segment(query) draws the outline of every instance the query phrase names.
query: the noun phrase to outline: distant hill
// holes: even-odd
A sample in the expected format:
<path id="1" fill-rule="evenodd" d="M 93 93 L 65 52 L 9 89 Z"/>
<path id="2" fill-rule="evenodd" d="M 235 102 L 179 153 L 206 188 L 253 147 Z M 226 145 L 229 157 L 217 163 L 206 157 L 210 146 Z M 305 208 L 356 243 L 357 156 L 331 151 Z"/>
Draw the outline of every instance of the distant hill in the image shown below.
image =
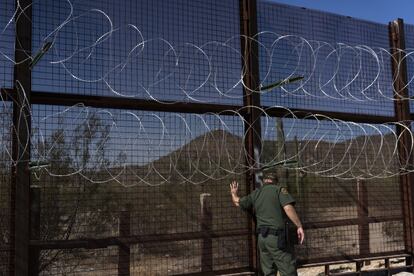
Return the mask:
<path id="1" fill-rule="evenodd" d="M 138 177 L 153 184 L 169 181 L 176 182 L 184 182 L 188 180 L 195 183 L 201 183 L 211 178 L 222 178 L 234 172 L 241 174 L 246 170 L 244 146 L 242 138 L 227 131 L 221 130 L 214 130 L 198 137 L 167 155 L 142 166 L 130 165 L 125 167 L 126 172 L 120 181 L 128 184 Z M 338 142 L 308 140 L 297 142 L 290 140 L 285 143 L 286 153 L 286 158 L 279 148 L 277 141 L 271 141 L 267 140 L 263 142 L 262 157 L 263 164 L 286 159 L 293 160 L 299 160 L 299 166 L 304 166 L 307 173 L 326 171 L 322 176 L 326 176 L 338 174 L 344 177 L 353 175 L 369 177 L 369 173 L 380 174 L 385 170 L 396 171 L 397 160 L 393 154 L 395 147 L 395 136 L 387 135 L 382 139 L 379 135 L 375 136 L 369 136 L 365 143 L 365 136 L 360 136 L 355 139 Z M 297 158 L 297 148 L 300 150 L 299 158 Z M 382 149 L 379 153 L 382 140 Z"/>

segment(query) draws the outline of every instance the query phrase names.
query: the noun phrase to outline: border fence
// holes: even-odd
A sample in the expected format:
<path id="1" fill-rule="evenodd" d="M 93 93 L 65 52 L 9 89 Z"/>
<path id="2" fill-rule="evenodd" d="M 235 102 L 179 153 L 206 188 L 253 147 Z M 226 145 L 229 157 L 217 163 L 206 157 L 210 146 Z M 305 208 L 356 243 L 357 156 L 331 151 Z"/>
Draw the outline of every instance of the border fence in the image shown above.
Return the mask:
<path id="1" fill-rule="evenodd" d="M 377 124 L 402 121 L 409 127 L 414 115 L 410 110 L 408 80 L 414 72 L 400 51 L 414 46 L 414 26 L 405 26 L 400 18 L 387 26 L 351 18 L 263 1 L 247 0 L 208 1 L 192 0 L 89 1 L 23 0 L 7 0 L 0 14 L 0 25 L 7 26 L 1 34 L 0 80 L 2 104 L 0 108 L 0 133 L 4 150 L 0 156 L 0 267 L 1 275 L 216 275 L 236 273 L 257 273 L 259 269 L 254 220 L 232 206 L 228 189 L 232 176 L 205 181 L 198 185 L 181 181 L 181 175 L 171 173 L 170 182 L 162 185 L 148 185 L 163 182 L 162 175 L 172 171 L 171 162 L 180 167 L 173 171 L 184 171 L 194 158 L 205 155 L 215 158 L 214 152 L 226 151 L 233 159 L 229 163 L 241 160 L 250 170 L 237 176 L 243 195 L 259 186 L 256 171 L 262 151 L 274 149 L 284 136 L 282 124 L 288 125 L 293 116 L 282 106 L 288 107 L 295 115 L 303 130 L 315 128 L 314 114 L 351 122 Z M 376 269 L 390 274 L 399 271 L 413 271 L 414 238 L 413 201 L 413 174 L 407 173 L 388 178 L 346 180 L 281 171 L 283 181 L 292 186 L 307 237 L 306 243 L 296 247 L 300 267 L 325 266 L 325 275 L 339 275 L 329 269 L 334 264 L 355 263 L 355 275 L 364 275 L 364 265 L 371 260 L 382 259 L 385 265 Z M 166 45 L 155 39 L 153 47 L 145 48 L 145 65 L 122 69 L 123 75 L 113 72 L 111 90 L 101 82 L 79 80 L 97 78 L 98 70 L 123 58 L 124 52 L 111 52 L 112 47 L 135 43 L 132 35 L 115 37 L 109 46 L 97 47 L 98 58 L 91 63 L 88 55 L 74 58 L 70 64 L 54 63 L 47 54 L 32 71 L 27 56 L 41 48 L 43 38 L 60 24 L 71 9 L 80 14 L 94 9 L 107 11 L 115 25 L 136 24 L 146 37 L 166 39 L 177 44 L 192 43 L 196 45 L 233 39 L 233 49 L 240 50 L 237 54 L 224 47 L 211 58 L 221 60 L 216 86 L 231 87 L 230 76 L 243 71 L 243 85 L 231 88 L 229 93 L 242 97 L 222 97 L 214 92 L 215 87 L 203 88 L 197 99 L 180 99 L 180 90 L 168 80 L 151 88 L 151 96 L 136 83 L 136 78 L 145 84 L 156 71 L 161 58 L 156 52 Z M 265 75 L 267 65 L 259 46 L 274 43 L 264 35 L 257 41 L 251 38 L 262 32 L 295 35 L 312 40 L 389 48 L 392 55 L 386 69 L 396 94 L 394 101 L 332 104 L 329 99 L 314 99 L 248 92 L 258 90 L 263 78 L 280 79 L 284 69 Z M 90 12 L 87 17 L 80 17 L 72 27 L 60 30 L 66 34 L 55 47 L 66 53 L 88 41 L 88 34 L 104 32 L 109 20 L 101 14 Z M 54 144 L 49 174 L 30 171 L 30 164 L 48 144 Z M 397 125 L 399 162 L 413 164 L 412 155 L 406 151 L 413 139 L 401 125 Z M 167 151 L 160 136 L 160 119 L 176 142 L 174 151 Z M 108 174 L 113 175 L 127 171 L 120 181 L 104 181 L 103 172 L 93 169 L 112 159 Z M 189 136 L 185 130 L 199 127 L 201 114 L 212 131 Z M 117 119 L 117 135 L 107 140 L 108 122 Z M 127 162 L 115 152 L 126 144 L 129 155 Z M 278 135 L 268 135 L 265 124 L 278 126 Z M 294 151 L 296 141 L 283 142 L 286 152 Z M 74 164 L 81 164 L 86 172 L 83 177 L 75 173 Z M 173 80 L 186 84 L 186 75 L 178 72 Z M 189 55 L 188 64 L 202 63 L 196 55 Z M 260 108 L 265 109 L 271 120 L 265 121 Z M 131 112 L 141 119 L 139 125 L 129 116 Z M 393 259 L 403 259 L 401 266 L 393 266 Z M 219 128 L 223 120 L 232 131 Z M 335 126 L 327 124 L 319 127 L 328 131 Z M 127 92 L 120 96 L 114 86 Z M 145 136 L 137 131 L 146 125 Z M 128 148 L 132 136 L 139 138 Z M 202 175 L 186 176 L 197 181 Z M 144 180 L 137 184 L 134 179 L 137 175 Z M 237 118 L 235 111 L 243 116 L 243 122 Z M 3 55 L 13 58 L 14 62 L 8 62 Z M 97 147 L 104 144 L 109 148 Z"/>

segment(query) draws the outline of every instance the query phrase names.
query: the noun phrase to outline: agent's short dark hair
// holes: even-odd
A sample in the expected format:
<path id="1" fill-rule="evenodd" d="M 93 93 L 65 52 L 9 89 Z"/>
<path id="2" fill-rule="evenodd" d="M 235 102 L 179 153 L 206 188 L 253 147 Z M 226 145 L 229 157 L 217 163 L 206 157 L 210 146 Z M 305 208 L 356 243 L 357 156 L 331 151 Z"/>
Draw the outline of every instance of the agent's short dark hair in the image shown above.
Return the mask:
<path id="1" fill-rule="evenodd" d="M 278 176 L 276 172 L 265 172 L 263 178 L 264 179 L 271 179 L 273 182 L 273 184 L 277 184 L 279 180 Z"/>

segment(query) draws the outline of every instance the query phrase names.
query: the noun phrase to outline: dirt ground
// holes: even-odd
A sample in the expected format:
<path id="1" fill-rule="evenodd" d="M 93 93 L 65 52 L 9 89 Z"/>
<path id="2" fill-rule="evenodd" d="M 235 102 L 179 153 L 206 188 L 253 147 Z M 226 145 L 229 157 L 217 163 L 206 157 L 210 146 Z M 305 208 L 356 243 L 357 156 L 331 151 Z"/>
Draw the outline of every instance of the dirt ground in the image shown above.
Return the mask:
<path id="1" fill-rule="evenodd" d="M 177 259 L 173 257 L 157 258 L 154 257 L 150 262 L 132 264 L 131 275 L 148 276 L 160 276 L 173 275 L 179 273 L 188 263 L 192 263 L 196 266 L 193 267 L 194 271 L 197 271 L 199 265 L 198 260 L 195 259 L 191 261 L 181 258 Z M 72 275 L 95 276 L 118 275 L 117 272 L 116 264 L 110 264 L 108 263 L 101 267 L 96 267 L 92 268 L 91 266 L 82 265 L 71 271 L 66 270 L 66 272 L 55 270 L 43 275 Z M 301 268 L 297 271 L 299 276 L 324 276 L 324 266 L 315 267 Z M 344 263 L 346 264 L 330 265 L 330 269 L 331 273 L 343 273 L 356 271 L 355 263 Z M 385 264 L 384 260 L 373 260 L 375 261 L 365 262 L 362 269 L 364 271 L 374 270 L 384 268 Z M 396 258 L 394 259 L 390 259 L 390 267 L 396 267 L 403 266 L 405 262 L 405 258 Z M 414 274 L 404 272 L 393 275 L 404 276 L 410 276 Z M 169 258 L 168 262 L 164 261 Z M 167 270 L 164 269 L 168 266 Z M 239 276 L 242 274 L 236 274 Z"/>
<path id="2" fill-rule="evenodd" d="M 298 274 L 300 276 L 321 276 L 325 275 L 324 270 L 324 265 L 319 267 L 315 267 L 303 268 L 299 269 Z M 330 273 L 352 272 L 356 271 L 356 267 L 355 263 L 344 263 L 346 264 L 330 265 Z M 363 271 L 375 270 L 380 269 L 385 267 L 385 263 L 384 260 L 373 260 L 375 261 L 365 262 L 362 268 Z M 397 258 L 393 259 L 390 259 L 390 267 L 399 267 L 403 266 L 405 262 L 405 258 Z M 404 276 L 409 276 L 414 274 L 405 272 L 399 273 L 393 275 Z"/>

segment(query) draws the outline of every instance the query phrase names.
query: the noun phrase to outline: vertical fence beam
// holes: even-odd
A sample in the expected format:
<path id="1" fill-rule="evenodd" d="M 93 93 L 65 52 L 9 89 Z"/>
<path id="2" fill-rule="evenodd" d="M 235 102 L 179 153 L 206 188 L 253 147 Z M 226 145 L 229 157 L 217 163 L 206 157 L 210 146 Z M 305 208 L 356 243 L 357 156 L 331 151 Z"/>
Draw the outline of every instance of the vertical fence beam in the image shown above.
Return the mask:
<path id="1" fill-rule="evenodd" d="M 244 85 L 243 90 L 243 102 L 247 112 L 245 119 L 245 138 L 246 162 L 249 169 L 246 175 L 247 192 L 250 192 L 261 185 L 260 174 L 257 169 L 260 162 L 261 147 L 261 120 L 260 122 L 261 113 L 259 109 L 254 107 L 260 106 L 260 94 L 252 91 L 259 91 L 259 60 L 258 45 L 256 41 L 252 39 L 257 33 L 257 13 L 256 0 L 239 0 L 241 45 L 243 80 Z M 257 271 L 258 265 L 258 259 L 256 247 L 255 223 L 252 217 L 248 222 L 249 236 L 249 246 L 250 250 L 249 259 L 249 266 L 253 271 Z"/>
<path id="2" fill-rule="evenodd" d="M 130 245 L 121 243 L 118 247 L 118 276 L 130 276 Z M 120 212 L 119 225 L 119 237 L 129 237 L 131 233 L 131 205 L 127 204 Z"/>
<path id="3" fill-rule="evenodd" d="M 407 85 L 407 66 L 405 58 L 405 41 L 404 26 L 402 18 L 389 23 L 389 30 L 391 53 L 392 71 L 394 94 L 394 104 L 396 120 L 404 124 L 410 130 L 410 110 L 409 95 Z M 400 189 L 403 206 L 404 228 L 404 235 L 405 247 L 408 253 L 414 254 L 413 228 L 413 199 L 414 191 L 413 174 L 406 171 L 407 168 L 401 168 L 400 181 Z M 397 126 L 397 134 L 400 138 L 398 142 L 398 151 L 400 164 L 407 164 L 412 167 L 413 161 L 411 147 L 411 136 L 409 131 L 401 126 Z"/>
<path id="4" fill-rule="evenodd" d="M 39 186 L 32 186 L 30 189 L 30 240 L 40 240 L 40 215 L 41 211 L 40 209 L 41 195 L 41 191 Z M 40 252 L 37 247 L 31 247 L 29 255 L 30 264 L 30 276 L 39 276 L 39 269 L 40 265 L 39 262 Z"/>
<path id="5" fill-rule="evenodd" d="M 212 218 L 211 201 L 210 199 L 212 194 L 204 193 L 200 195 L 201 213 L 201 219 L 200 217 L 201 225 L 201 231 L 204 233 L 209 233 L 212 229 Z M 212 237 L 206 236 L 202 241 L 201 272 L 209 272 L 213 271 L 213 258 L 212 241 Z"/>
<path id="6" fill-rule="evenodd" d="M 386 258 L 385 261 L 384 265 L 387 270 L 387 276 L 391 276 L 391 271 L 390 262 L 389 258 Z"/>
<path id="7" fill-rule="evenodd" d="M 368 212 L 368 193 L 366 184 L 364 180 L 357 179 L 357 197 L 358 203 L 357 207 L 358 219 L 359 246 L 359 254 L 365 256 L 370 253 L 370 237 L 369 233 Z"/>
<path id="8" fill-rule="evenodd" d="M 362 272 L 361 272 L 363 264 L 363 263 L 362 261 L 358 261 L 354 264 L 356 264 L 356 275 L 361 275 Z"/>
<path id="9" fill-rule="evenodd" d="M 30 214 L 30 184 L 31 180 L 29 168 L 30 154 L 30 144 L 31 122 L 30 105 L 31 83 L 31 71 L 29 67 L 31 51 L 32 27 L 32 0 L 16 0 L 15 31 L 16 31 L 15 48 L 14 85 L 16 93 L 13 105 L 13 116 L 12 151 L 13 163 L 11 177 L 11 242 L 10 275 L 28 275 L 30 270 L 29 263 Z"/>
<path id="10" fill-rule="evenodd" d="M 326 276 L 330 276 L 330 268 L 329 264 L 324 266 L 324 271 Z"/>
<path id="11" fill-rule="evenodd" d="M 413 264 L 413 257 L 411 256 L 407 257 L 405 259 L 405 266 L 410 266 L 410 268 Z"/>

